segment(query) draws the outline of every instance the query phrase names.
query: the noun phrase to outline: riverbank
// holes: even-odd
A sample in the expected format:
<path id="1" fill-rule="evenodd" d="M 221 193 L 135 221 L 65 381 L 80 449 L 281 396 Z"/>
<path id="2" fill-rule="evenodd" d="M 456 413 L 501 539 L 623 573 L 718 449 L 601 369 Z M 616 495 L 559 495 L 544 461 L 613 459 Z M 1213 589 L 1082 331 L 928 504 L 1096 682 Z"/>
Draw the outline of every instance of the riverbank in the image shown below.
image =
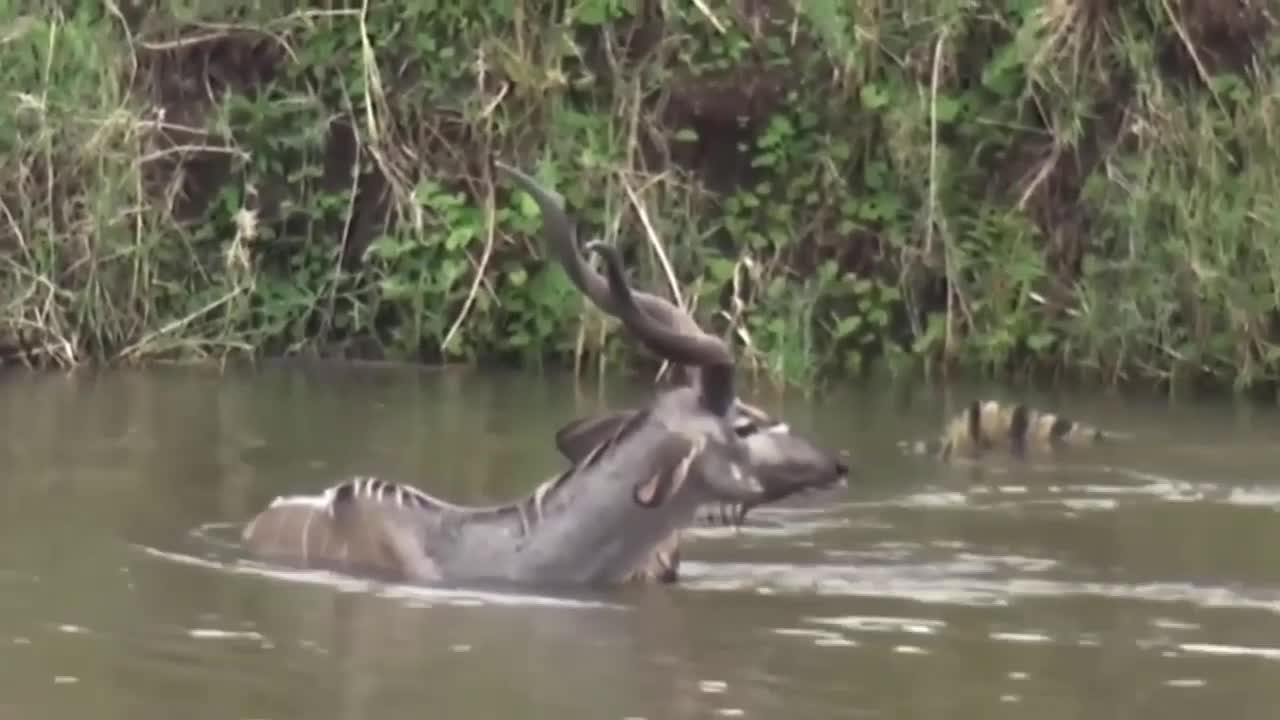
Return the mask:
<path id="1" fill-rule="evenodd" d="M 425 5 L 264 15 L 257 4 L 219 6 L 218 15 L 174 17 L 162 4 L 85 4 L 21 17 L 0 35 L 7 58 L 0 86 L 16 121 L 0 124 L 0 343 L 5 362 L 48 365 L 299 354 L 437 362 L 504 362 L 612 365 L 637 357 L 547 259 L 533 205 L 491 176 L 489 160 L 498 156 L 536 173 L 568 198 L 590 231 L 624 247 L 639 282 L 693 304 L 704 326 L 737 341 L 745 365 L 766 376 L 806 386 L 834 374 L 1089 375 L 1109 382 L 1188 379 L 1244 389 L 1272 387 L 1280 373 L 1280 157 L 1275 151 L 1280 91 L 1278 21 L 1258 2 L 1226 12 L 1213 0 L 1127 4 L 1055 1 L 923 18 L 904 0 L 847 14 L 835 3 L 733 3 L 730 8 L 589 0 L 559 16 L 522 2 L 428 11 Z"/>

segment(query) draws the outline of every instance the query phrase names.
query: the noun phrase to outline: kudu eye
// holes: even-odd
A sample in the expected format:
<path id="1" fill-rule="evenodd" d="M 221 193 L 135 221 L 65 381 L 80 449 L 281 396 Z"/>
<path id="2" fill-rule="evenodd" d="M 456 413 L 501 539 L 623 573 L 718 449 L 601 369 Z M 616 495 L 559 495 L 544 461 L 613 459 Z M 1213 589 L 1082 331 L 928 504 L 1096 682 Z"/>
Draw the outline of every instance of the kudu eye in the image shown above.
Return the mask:
<path id="1" fill-rule="evenodd" d="M 749 436 L 758 432 L 758 428 L 754 422 L 749 421 L 747 422 L 736 425 L 734 429 L 735 434 L 740 438 Z"/>

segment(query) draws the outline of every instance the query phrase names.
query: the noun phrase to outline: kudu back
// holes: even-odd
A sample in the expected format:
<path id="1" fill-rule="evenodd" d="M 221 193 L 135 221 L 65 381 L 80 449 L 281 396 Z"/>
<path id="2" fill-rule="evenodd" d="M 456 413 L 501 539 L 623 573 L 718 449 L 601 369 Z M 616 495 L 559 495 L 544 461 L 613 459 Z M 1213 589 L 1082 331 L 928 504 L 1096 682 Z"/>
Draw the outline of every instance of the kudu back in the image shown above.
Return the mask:
<path id="1" fill-rule="evenodd" d="M 369 478 L 351 479 L 314 496 L 278 498 L 247 525 L 241 537 L 252 554 L 303 565 L 416 582 L 489 580 L 544 584 L 609 584 L 635 577 L 673 535 L 691 523 L 698 508 L 712 502 L 753 503 L 769 492 L 750 466 L 747 449 L 732 423 L 735 402 L 733 358 L 726 344 L 710 335 L 668 327 L 642 310 L 627 284 L 619 257 L 611 248 L 597 247 L 608 267 L 606 312 L 617 316 L 633 337 L 661 358 L 692 368 L 699 380 L 691 385 L 666 390 L 635 412 L 563 472 L 518 501 L 490 507 L 457 506 L 410 486 Z"/>
<path id="2" fill-rule="evenodd" d="M 705 525 L 739 525 L 753 507 L 845 482 L 849 469 L 839 458 L 762 410 L 735 397 L 728 416 L 735 434 L 741 439 L 749 468 L 762 484 L 764 492 L 746 503 L 714 502 L 701 507 L 694 520 Z M 540 209 L 544 238 L 576 287 L 605 313 L 616 314 L 617 309 L 606 278 L 599 274 L 579 252 L 576 224 L 565 209 L 563 199 L 523 172 L 498 161 L 495 166 L 532 197 Z M 558 430 L 554 439 L 560 452 L 571 461 L 577 461 L 640 410 L 626 409 L 576 419 Z M 634 290 L 632 299 L 641 311 L 674 332 L 704 334 L 692 315 L 661 296 Z M 636 579 L 657 579 L 670 582 L 678 578 L 679 536 L 677 531 L 656 550 L 652 558 L 639 570 Z M 702 376 L 692 368 L 677 365 L 679 380 L 697 388 Z"/>

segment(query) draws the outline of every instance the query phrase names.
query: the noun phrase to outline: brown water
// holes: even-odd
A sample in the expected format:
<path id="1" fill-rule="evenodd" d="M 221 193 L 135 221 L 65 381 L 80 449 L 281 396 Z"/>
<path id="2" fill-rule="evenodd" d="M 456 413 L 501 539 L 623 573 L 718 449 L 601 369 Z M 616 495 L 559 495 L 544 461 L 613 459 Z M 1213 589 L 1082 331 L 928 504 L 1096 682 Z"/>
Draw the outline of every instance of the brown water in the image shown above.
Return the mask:
<path id="1" fill-rule="evenodd" d="M 229 372 L 165 368 L 72 375 L 0 374 L 0 720 L 15 718 L 618 718 L 1134 718 L 1275 717 L 1280 691 L 1280 414 L 1230 403 L 1166 403 L 1081 394 L 1030 399 L 1135 435 L 1122 446 L 1045 462 L 952 468 L 900 454 L 896 442 L 929 435 L 974 392 L 833 390 L 814 402 L 757 395 L 760 402 L 832 447 L 849 449 L 860 473 L 830 506 L 775 512 L 782 529 L 701 533 L 687 544 L 683 586 L 635 588 L 565 597 L 432 591 L 246 565 L 224 541 L 276 494 L 318 491 L 353 472 L 405 480 L 459 502 L 492 502 L 522 492 L 560 467 L 549 435 L 577 414 L 643 397 L 644 387 L 612 387 L 608 398 L 568 378 L 436 371 L 295 367 Z"/>

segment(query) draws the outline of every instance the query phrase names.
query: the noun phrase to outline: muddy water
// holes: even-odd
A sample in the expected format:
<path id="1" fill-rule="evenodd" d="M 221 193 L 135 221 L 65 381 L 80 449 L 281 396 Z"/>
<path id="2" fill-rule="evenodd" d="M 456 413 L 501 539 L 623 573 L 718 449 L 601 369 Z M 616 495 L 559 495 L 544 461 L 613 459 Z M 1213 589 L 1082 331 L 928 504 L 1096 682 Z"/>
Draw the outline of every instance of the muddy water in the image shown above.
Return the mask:
<path id="1" fill-rule="evenodd" d="M 899 453 L 896 442 L 926 435 L 974 392 L 834 390 L 814 402 L 761 395 L 759 401 L 854 458 L 860 475 L 828 505 L 771 512 L 772 526 L 737 533 L 702 532 L 687 545 L 684 586 L 556 596 L 431 591 L 246 565 L 226 540 L 275 494 L 314 491 L 353 472 L 402 479 L 464 503 L 503 500 L 559 468 L 549 434 L 580 412 L 641 397 L 641 387 L 599 389 L 562 378 L 432 371 L 292 367 L 230 372 L 166 369 L 70 375 L 0 374 L 0 718 L 138 718 L 446 717 L 607 718 L 1134 718 L 1275 717 L 1280 688 L 1280 415 L 1224 401 L 1172 403 L 1077 393 L 1033 398 L 1134 435 L 1121 446 L 1049 461 L 950 468 Z"/>

